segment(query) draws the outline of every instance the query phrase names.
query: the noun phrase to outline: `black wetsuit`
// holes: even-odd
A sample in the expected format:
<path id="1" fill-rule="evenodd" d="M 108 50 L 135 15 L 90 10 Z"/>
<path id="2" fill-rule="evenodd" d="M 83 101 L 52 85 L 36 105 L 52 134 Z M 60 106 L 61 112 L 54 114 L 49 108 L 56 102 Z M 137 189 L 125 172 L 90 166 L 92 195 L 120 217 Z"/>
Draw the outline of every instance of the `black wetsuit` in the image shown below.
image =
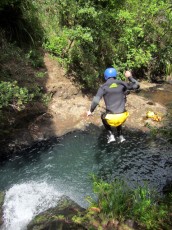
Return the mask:
<path id="1" fill-rule="evenodd" d="M 104 119 L 107 113 L 114 114 L 122 113 L 125 112 L 126 95 L 127 90 L 132 90 L 137 89 L 140 87 L 138 82 L 132 77 L 128 77 L 129 81 L 128 83 L 120 80 L 116 80 L 115 78 L 110 78 L 99 88 L 97 93 L 92 102 L 91 105 L 90 111 L 93 112 L 101 99 L 103 97 L 105 102 L 106 108 L 106 113 L 102 114 L 102 121 L 104 125 L 107 130 L 111 130 L 111 128 L 107 123 L 105 119 Z M 117 128 L 118 133 L 120 136 L 121 128 L 121 127 Z"/>

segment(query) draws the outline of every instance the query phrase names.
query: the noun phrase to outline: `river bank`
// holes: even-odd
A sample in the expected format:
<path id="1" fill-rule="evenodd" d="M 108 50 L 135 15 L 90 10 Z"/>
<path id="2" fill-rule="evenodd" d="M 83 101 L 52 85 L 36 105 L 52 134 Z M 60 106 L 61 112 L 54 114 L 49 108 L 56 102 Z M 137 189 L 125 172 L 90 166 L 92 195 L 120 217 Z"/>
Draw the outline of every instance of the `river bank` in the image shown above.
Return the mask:
<path id="1" fill-rule="evenodd" d="M 13 153 L 31 145 L 36 142 L 46 140 L 52 137 L 59 137 L 69 132 L 77 130 L 84 130 L 88 125 L 93 124 L 97 126 L 103 126 L 100 117 L 105 108 L 103 100 L 102 100 L 94 113 L 92 117 L 87 117 L 86 113 L 90 106 L 93 95 L 84 94 L 79 85 L 74 82 L 71 76 L 66 76 L 65 72 L 55 60 L 46 53 L 44 57 L 44 62 L 47 73 L 45 86 L 48 93 L 49 93 L 53 96 L 47 108 L 38 103 L 27 109 L 24 113 L 20 112 L 14 119 L 17 124 L 9 138 L 4 139 L 1 143 L 2 148 L 0 154 L 5 156 L 9 152 Z M 165 117 L 167 113 L 167 109 L 166 106 L 144 96 L 144 92 L 150 91 L 149 95 L 151 94 L 151 90 L 156 88 L 162 93 L 166 86 L 165 85 L 145 82 L 140 82 L 140 90 L 136 92 L 131 92 L 127 97 L 127 103 L 126 107 L 130 115 L 125 124 L 127 128 L 139 130 L 146 132 L 150 131 L 146 124 L 148 123 L 153 126 L 160 127 L 164 125 Z M 153 111 L 163 117 L 162 122 L 157 122 L 146 118 L 147 111 Z"/>

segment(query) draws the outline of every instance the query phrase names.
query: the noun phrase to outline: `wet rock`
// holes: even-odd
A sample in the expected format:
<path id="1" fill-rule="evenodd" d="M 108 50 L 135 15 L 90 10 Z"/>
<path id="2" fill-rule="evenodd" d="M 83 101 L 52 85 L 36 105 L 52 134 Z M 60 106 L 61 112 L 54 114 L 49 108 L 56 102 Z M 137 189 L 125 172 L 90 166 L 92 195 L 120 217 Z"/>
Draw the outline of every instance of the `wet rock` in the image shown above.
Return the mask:
<path id="1" fill-rule="evenodd" d="M 172 193 L 172 179 L 171 181 L 167 181 L 166 185 L 164 186 L 162 191 L 163 191 L 164 194 L 168 194 Z"/>
<path id="2" fill-rule="evenodd" d="M 140 226 L 136 221 L 129 219 L 125 221 L 123 225 L 122 223 L 122 227 L 121 225 L 122 228 L 119 227 L 119 230 L 144 230 L 145 228 Z"/>
<path id="3" fill-rule="evenodd" d="M 57 100 L 58 100 L 58 98 L 64 99 L 68 99 L 79 94 L 80 92 L 78 88 L 72 85 L 69 85 L 63 84 L 59 86 L 54 89 L 55 91 L 54 95 L 53 96 L 54 99 Z"/>
<path id="4" fill-rule="evenodd" d="M 4 192 L 0 192 L 0 227 L 3 223 L 3 206 L 2 208 L 4 201 L 5 193 Z"/>
<path id="5" fill-rule="evenodd" d="M 85 230 L 86 228 L 80 224 L 76 223 L 72 220 L 72 217 L 80 212 L 80 213 L 84 212 L 85 209 L 82 208 L 77 204 L 69 198 L 65 196 L 63 196 L 58 202 L 56 207 L 55 208 L 51 208 L 44 212 L 36 216 L 32 222 L 27 226 L 27 230 L 69 230 L 67 229 L 74 230 Z"/>
<path id="6" fill-rule="evenodd" d="M 48 113 L 45 113 L 39 116 L 33 121 L 29 124 L 28 129 L 31 136 L 34 141 L 38 141 L 45 140 L 54 136 L 52 119 L 52 115 Z"/>
<path id="7" fill-rule="evenodd" d="M 170 74 L 168 77 L 167 75 L 166 81 L 167 83 L 172 84 L 172 76 Z"/>
<path id="8" fill-rule="evenodd" d="M 127 110 L 129 111 L 129 115 L 130 115 L 125 123 L 127 127 L 131 127 L 136 129 L 145 130 L 145 126 L 148 132 L 149 130 L 147 124 L 152 126 L 155 127 L 161 127 L 164 125 L 163 120 L 163 118 L 161 122 L 153 121 L 152 119 L 148 119 L 147 120 L 146 115 L 148 111 L 152 111 L 157 114 L 163 117 L 167 114 L 167 108 L 155 102 L 150 101 L 143 97 L 135 94 L 130 94 L 127 98 Z"/>

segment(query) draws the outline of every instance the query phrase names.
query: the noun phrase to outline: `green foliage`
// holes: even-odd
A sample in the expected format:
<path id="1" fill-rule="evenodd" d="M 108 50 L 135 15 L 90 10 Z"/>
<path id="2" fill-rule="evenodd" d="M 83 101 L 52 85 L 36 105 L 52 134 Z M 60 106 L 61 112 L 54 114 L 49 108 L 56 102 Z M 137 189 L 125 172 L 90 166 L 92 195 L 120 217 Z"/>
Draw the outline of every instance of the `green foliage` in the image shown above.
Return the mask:
<path id="1" fill-rule="evenodd" d="M 12 5 L 18 1 L 16 0 L 1 0 L 0 5 L 0 7 L 4 7 L 4 6 L 8 5 Z M 0 8 L 0 9 L 1 9 L 2 8 Z"/>
<path id="2" fill-rule="evenodd" d="M 31 49 L 26 55 L 26 57 L 28 61 L 31 65 L 32 66 L 37 68 L 38 67 L 43 67 L 44 65 L 44 63 L 42 55 L 40 55 L 40 51 L 39 53 L 36 49 Z"/>
<path id="3" fill-rule="evenodd" d="M 64 32 L 63 34 L 55 37 L 56 36 L 52 36 L 44 45 L 44 47 L 46 50 L 51 52 L 57 56 L 59 56 L 63 57 L 67 46 L 68 46 L 68 41 L 67 36 Z"/>
<path id="4" fill-rule="evenodd" d="M 88 1 L 81 0 L 77 1 L 71 0 L 51 0 L 47 1 L 32 1 L 34 7 L 39 9 L 38 16 L 45 30 L 45 34 L 44 47 L 58 57 L 61 63 L 65 64 L 66 68 L 76 76 L 76 80 L 80 81 L 83 87 L 94 88 L 97 83 L 97 76 L 102 74 L 105 68 L 110 65 L 114 65 L 117 69 L 119 74 L 118 78 L 123 78 L 124 69 L 131 69 L 138 74 L 144 72 L 148 79 L 155 79 L 157 75 L 162 77 L 169 69 L 169 64 L 172 60 L 171 36 L 172 26 L 172 15 L 169 7 L 171 1 L 159 1 L 155 0 L 151 1 L 146 0 L 142 1 L 138 0 L 134 2 L 130 0 L 120 1 L 110 1 L 104 0 L 96 1 L 86 0 Z"/>
<path id="5" fill-rule="evenodd" d="M 153 194 L 146 185 L 145 187 L 138 187 L 134 192 L 134 196 L 133 209 L 133 213 L 132 211 L 135 220 L 140 223 L 142 223 L 145 227 L 146 225 L 146 229 L 159 229 L 159 227 L 161 223 L 168 213 L 165 206 L 163 205 L 158 205 Z"/>
<path id="6" fill-rule="evenodd" d="M 35 74 L 36 78 L 45 78 L 46 74 L 46 72 L 42 72 L 40 71 L 36 73 Z"/>
<path id="7" fill-rule="evenodd" d="M 47 0 L 29 1 L 3 0 L 0 5 L 2 13 L 6 6 L 15 9 L 17 13 L 16 21 L 14 25 L 8 18 L 9 31 L 18 40 L 25 40 L 30 41 L 34 44 L 39 41 L 45 49 L 55 55 L 58 59 L 77 79 L 81 83 L 83 87 L 94 88 L 97 83 L 97 76 L 101 75 L 107 66 L 112 65 L 118 70 L 118 78 L 125 79 L 123 74 L 125 69 L 130 69 L 137 73 L 137 77 L 145 77 L 150 80 L 156 80 L 157 76 L 162 78 L 166 74 L 171 74 L 172 50 L 171 42 L 172 32 L 172 14 L 170 1 L 158 0 L 149 1 L 147 0 L 142 1 L 138 0 L 134 1 L 128 0 L 123 1 L 113 0 L 109 1 L 105 0 L 83 1 L 85 0 Z M 34 60 L 33 65 L 38 66 L 41 64 L 41 60 Z"/>
<path id="8" fill-rule="evenodd" d="M 26 0 L 2 0 L 0 4 L 0 30 L 1 28 L 5 30 L 6 38 L 10 41 L 15 41 L 18 45 L 23 46 L 23 43 L 25 46 L 34 45 L 37 43 L 42 39 L 43 35 L 43 31 L 38 19 L 36 15 L 37 13 L 36 9 L 32 3 L 32 1 Z"/>
<path id="9" fill-rule="evenodd" d="M 8 43 L 5 37 L 5 31 L 2 30 L 0 34 L 0 42 L 1 46 L 0 47 L 0 61 L 1 65 L 7 62 L 8 62 L 13 59 L 21 60 L 21 52 L 22 52 L 20 48 L 18 47 L 13 43 Z"/>
<path id="10" fill-rule="evenodd" d="M 128 210 L 130 206 L 131 200 L 130 191 L 128 187 L 123 181 L 115 180 L 115 181 L 111 183 L 107 183 L 102 180 L 97 180 L 97 178 L 93 176 L 94 181 L 93 182 L 93 190 L 95 194 L 98 194 L 98 206 L 103 214 L 111 218 L 117 219 L 121 221 L 124 217 L 125 216 L 127 216 Z"/>
<path id="11" fill-rule="evenodd" d="M 11 106 L 15 109 L 19 111 L 24 108 L 25 104 L 32 100 L 33 96 L 33 94 L 29 94 L 28 90 L 24 87 L 20 87 L 18 86 L 16 81 L 12 82 L 0 82 L 0 109 L 1 109 L 5 107 Z"/>
<path id="12" fill-rule="evenodd" d="M 172 73 L 172 64 L 168 62 L 166 62 L 165 69 L 166 67 L 165 72 L 167 76 L 170 75 L 171 77 Z"/>
<path id="13" fill-rule="evenodd" d="M 160 136 L 165 139 L 169 142 L 172 143 L 172 130 L 171 117 L 171 113 L 168 113 L 167 115 L 163 117 L 163 122 L 161 127 L 157 127 L 152 125 L 148 123 L 145 124 L 145 125 L 148 129 L 149 127 L 150 133 L 154 138 L 158 136 Z"/>
<path id="14" fill-rule="evenodd" d="M 97 226 L 103 226 L 105 227 L 109 225 L 112 226 L 117 221 L 123 222 L 128 219 L 134 220 L 141 226 L 146 229 L 163 229 L 163 226 L 169 228 L 166 223 L 170 218 L 170 208 L 166 204 L 166 202 L 159 197 L 156 192 L 150 190 L 145 184 L 143 187 L 139 186 L 135 189 L 130 189 L 124 181 L 116 179 L 112 182 L 108 183 L 98 178 L 93 175 L 93 191 L 97 196 L 97 200 L 88 197 L 87 200 L 90 204 L 90 206 L 84 216 L 79 216 L 75 217 L 75 221 L 79 223 L 87 223 L 90 225 L 94 225 L 95 222 L 97 222 Z M 172 202 L 169 199 L 168 202 Z"/>
<path id="15" fill-rule="evenodd" d="M 146 123 L 145 126 L 146 127 L 150 130 L 150 134 L 154 137 L 158 134 L 158 128 L 149 124 L 150 123 Z"/>
<path id="16" fill-rule="evenodd" d="M 14 43 L 10 43 L 6 40 L 4 32 L 0 36 L 0 43 L 2 44 L 0 47 L 0 61 L 1 65 L 0 74 L 0 108 L 2 112 L 1 121 L 2 121 L 4 115 L 3 110 L 7 111 L 11 106 L 15 111 L 20 111 L 24 109 L 28 103 L 32 102 L 37 101 L 43 102 L 46 106 L 51 99 L 51 95 L 45 93 L 45 90 L 39 85 L 39 81 L 41 82 L 45 76 L 46 72 L 38 72 L 38 69 L 34 70 L 32 67 L 36 68 L 44 66 L 42 54 L 39 50 L 33 48 L 25 51 L 25 52 Z M 34 76 L 33 71 L 37 72 Z"/>
<path id="17" fill-rule="evenodd" d="M 46 93 L 41 95 L 41 99 L 44 105 L 47 106 L 48 106 L 48 105 L 52 98 L 52 93 Z"/>

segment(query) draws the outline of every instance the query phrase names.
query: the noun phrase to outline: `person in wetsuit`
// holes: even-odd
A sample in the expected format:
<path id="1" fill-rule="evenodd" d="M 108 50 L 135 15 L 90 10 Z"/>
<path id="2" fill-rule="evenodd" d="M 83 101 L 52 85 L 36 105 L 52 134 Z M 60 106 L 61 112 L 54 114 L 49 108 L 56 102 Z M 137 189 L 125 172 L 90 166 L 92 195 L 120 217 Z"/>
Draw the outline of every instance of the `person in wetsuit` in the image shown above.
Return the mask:
<path id="1" fill-rule="evenodd" d="M 137 89 L 140 87 L 138 81 L 137 81 L 133 78 L 131 73 L 130 71 L 126 71 L 125 73 L 125 77 L 128 78 L 129 82 L 121 81 L 123 80 L 118 80 L 116 79 L 117 75 L 117 70 L 111 67 L 106 69 L 104 73 L 104 77 L 106 81 L 102 86 L 100 86 L 95 97 L 93 99 L 90 109 L 87 113 L 87 116 L 90 116 L 93 112 L 99 103 L 103 96 L 106 107 L 106 112 L 101 115 L 101 118 L 105 128 L 108 130 L 109 135 L 108 139 L 108 143 L 113 142 L 111 141 L 116 141 L 112 128 L 112 127 L 116 127 L 117 129 L 117 135 L 119 142 L 121 142 L 125 141 L 125 139 L 122 134 L 122 125 L 126 120 L 129 114 L 126 110 L 125 108 L 126 100 L 126 95 L 128 90 L 132 90 Z"/>

